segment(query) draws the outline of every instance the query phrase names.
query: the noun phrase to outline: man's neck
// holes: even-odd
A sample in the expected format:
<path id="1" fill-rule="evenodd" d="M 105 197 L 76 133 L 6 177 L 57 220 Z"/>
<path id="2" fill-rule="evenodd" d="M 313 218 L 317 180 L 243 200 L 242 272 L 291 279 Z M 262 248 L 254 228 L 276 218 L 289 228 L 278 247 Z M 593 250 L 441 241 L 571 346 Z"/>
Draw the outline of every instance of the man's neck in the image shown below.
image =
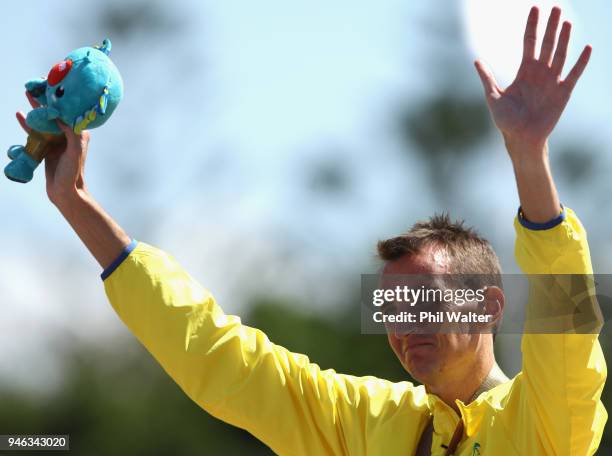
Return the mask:
<path id="1" fill-rule="evenodd" d="M 505 378 L 504 374 L 499 375 L 497 365 L 494 356 L 483 358 L 482 362 L 476 364 L 461 374 L 438 385 L 426 385 L 426 390 L 430 393 L 437 395 L 444 402 L 458 412 L 459 410 L 455 401 L 458 399 L 467 404 L 471 402 L 481 391 L 481 385 L 489 383 L 485 381 L 495 366 L 494 373 L 497 380 L 500 377 Z"/>

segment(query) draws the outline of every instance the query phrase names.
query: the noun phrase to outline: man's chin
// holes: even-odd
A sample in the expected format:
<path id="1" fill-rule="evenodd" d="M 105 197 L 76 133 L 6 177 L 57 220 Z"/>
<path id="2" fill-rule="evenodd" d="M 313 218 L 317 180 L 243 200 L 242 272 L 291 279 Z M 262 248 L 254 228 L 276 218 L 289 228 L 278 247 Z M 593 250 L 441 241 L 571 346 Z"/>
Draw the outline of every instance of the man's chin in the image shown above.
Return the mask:
<path id="1" fill-rule="evenodd" d="M 410 375 L 414 379 L 420 383 L 425 384 L 433 383 L 434 378 L 438 370 L 435 361 L 430 359 L 426 359 L 419 357 L 416 359 L 413 357 L 402 360 L 402 364 L 405 369 Z"/>

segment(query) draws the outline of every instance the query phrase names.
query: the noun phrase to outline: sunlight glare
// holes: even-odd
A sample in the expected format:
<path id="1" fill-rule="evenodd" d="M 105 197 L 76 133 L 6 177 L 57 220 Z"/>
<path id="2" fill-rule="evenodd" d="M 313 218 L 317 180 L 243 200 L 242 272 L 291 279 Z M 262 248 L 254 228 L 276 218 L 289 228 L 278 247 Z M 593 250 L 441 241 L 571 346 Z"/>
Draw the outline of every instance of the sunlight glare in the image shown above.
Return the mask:
<path id="1" fill-rule="evenodd" d="M 510 84 L 514 78 L 522 56 L 522 43 L 525 24 L 530 8 L 534 5 L 539 7 L 540 13 L 538 28 L 538 40 L 537 49 L 539 49 L 550 11 L 553 6 L 559 6 L 562 10 L 561 20 L 571 20 L 575 30 L 576 19 L 568 0 L 513 0 L 512 2 L 499 0 L 463 0 L 463 6 L 462 10 L 464 31 L 468 46 L 474 57 L 483 60 L 492 70 L 499 84 L 503 88 Z"/>

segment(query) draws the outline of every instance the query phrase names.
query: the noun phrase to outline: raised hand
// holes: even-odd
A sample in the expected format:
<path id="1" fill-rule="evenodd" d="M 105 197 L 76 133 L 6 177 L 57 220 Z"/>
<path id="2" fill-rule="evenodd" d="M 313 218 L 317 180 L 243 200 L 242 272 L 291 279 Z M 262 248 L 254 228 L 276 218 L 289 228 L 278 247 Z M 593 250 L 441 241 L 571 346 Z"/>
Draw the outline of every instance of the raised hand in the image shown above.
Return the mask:
<path id="1" fill-rule="evenodd" d="M 505 89 L 500 88 L 491 72 L 481 61 L 477 60 L 475 65 L 485 90 L 486 98 L 491 114 L 496 125 L 502 133 L 507 144 L 512 143 L 514 147 L 509 147 L 510 154 L 531 153 L 545 149 L 547 139 L 557 123 L 569 99 L 573 89 L 588 63 L 591 53 L 591 46 L 586 46 L 565 79 L 560 78 L 566 58 L 571 28 L 571 22 L 564 21 L 557 39 L 557 32 L 562 11 L 557 7 L 552 8 L 539 55 L 535 56 L 539 9 L 533 6 L 529 14 L 525 31 L 522 61 L 514 81 Z"/>
<path id="2" fill-rule="evenodd" d="M 84 180 L 84 171 L 89 139 L 89 131 L 83 131 L 80 135 L 76 135 L 69 126 L 57 121 L 60 128 L 66 136 L 66 142 L 58 145 L 51 149 L 45 158 L 46 190 L 50 201 L 58 208 L 103 269 L 112 264 L 130 243 L 131 239 L 119 225 L 104 211 L 88 192 Z M 31 130 L 27 124 L 25 115 L 21 112 L 17 112 L 16 117 L 21 126 L 28 134 Z M 37 108 L 39 104 L 30 94 L 26 93 L 29 101 L 33 108 Z"/>
<path id="3" fill-rule="evenodd" d="M 49 199 L 56 205 L 61 204 L 63 199 L 73 195 L 75 191 L 86 190 L 84 179 L 84 170 L 90 133 L 84 131 L 79 135 L 74 134 L 71 128 L 58 121 L 58 125 L 64 133 L 66 138 L 65 142 L 53 147 L 49 152 L 45 159 L 46 188 Z M 16 117 L 22 128 L 28 133 L 31 129 L 26 122 L 26 116 L 21 112 L 17 112 Z M 37 108 L 40 104 L 26 91 L 28 100 L 33 108 Z"/>

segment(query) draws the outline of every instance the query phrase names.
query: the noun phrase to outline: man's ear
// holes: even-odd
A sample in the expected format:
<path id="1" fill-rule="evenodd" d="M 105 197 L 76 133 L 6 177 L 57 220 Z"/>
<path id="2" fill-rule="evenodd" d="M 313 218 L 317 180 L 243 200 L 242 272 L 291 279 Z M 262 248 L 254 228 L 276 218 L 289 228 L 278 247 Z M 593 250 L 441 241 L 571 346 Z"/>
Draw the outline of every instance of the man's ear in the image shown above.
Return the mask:
<path id="1" fill-rule="evenodd" d="M 502 290 L 496 286 L 490 286 L 485 289 L 483 302 L 481 305 L 481 311 L 483 314 L 491 316 L 491 317 L 485 325 L 485 327 L 490 328 L 491 333 L 493 333 L 493 329 L 499 325 L 502 319 L 505 302 L 505 296 Z"/>

